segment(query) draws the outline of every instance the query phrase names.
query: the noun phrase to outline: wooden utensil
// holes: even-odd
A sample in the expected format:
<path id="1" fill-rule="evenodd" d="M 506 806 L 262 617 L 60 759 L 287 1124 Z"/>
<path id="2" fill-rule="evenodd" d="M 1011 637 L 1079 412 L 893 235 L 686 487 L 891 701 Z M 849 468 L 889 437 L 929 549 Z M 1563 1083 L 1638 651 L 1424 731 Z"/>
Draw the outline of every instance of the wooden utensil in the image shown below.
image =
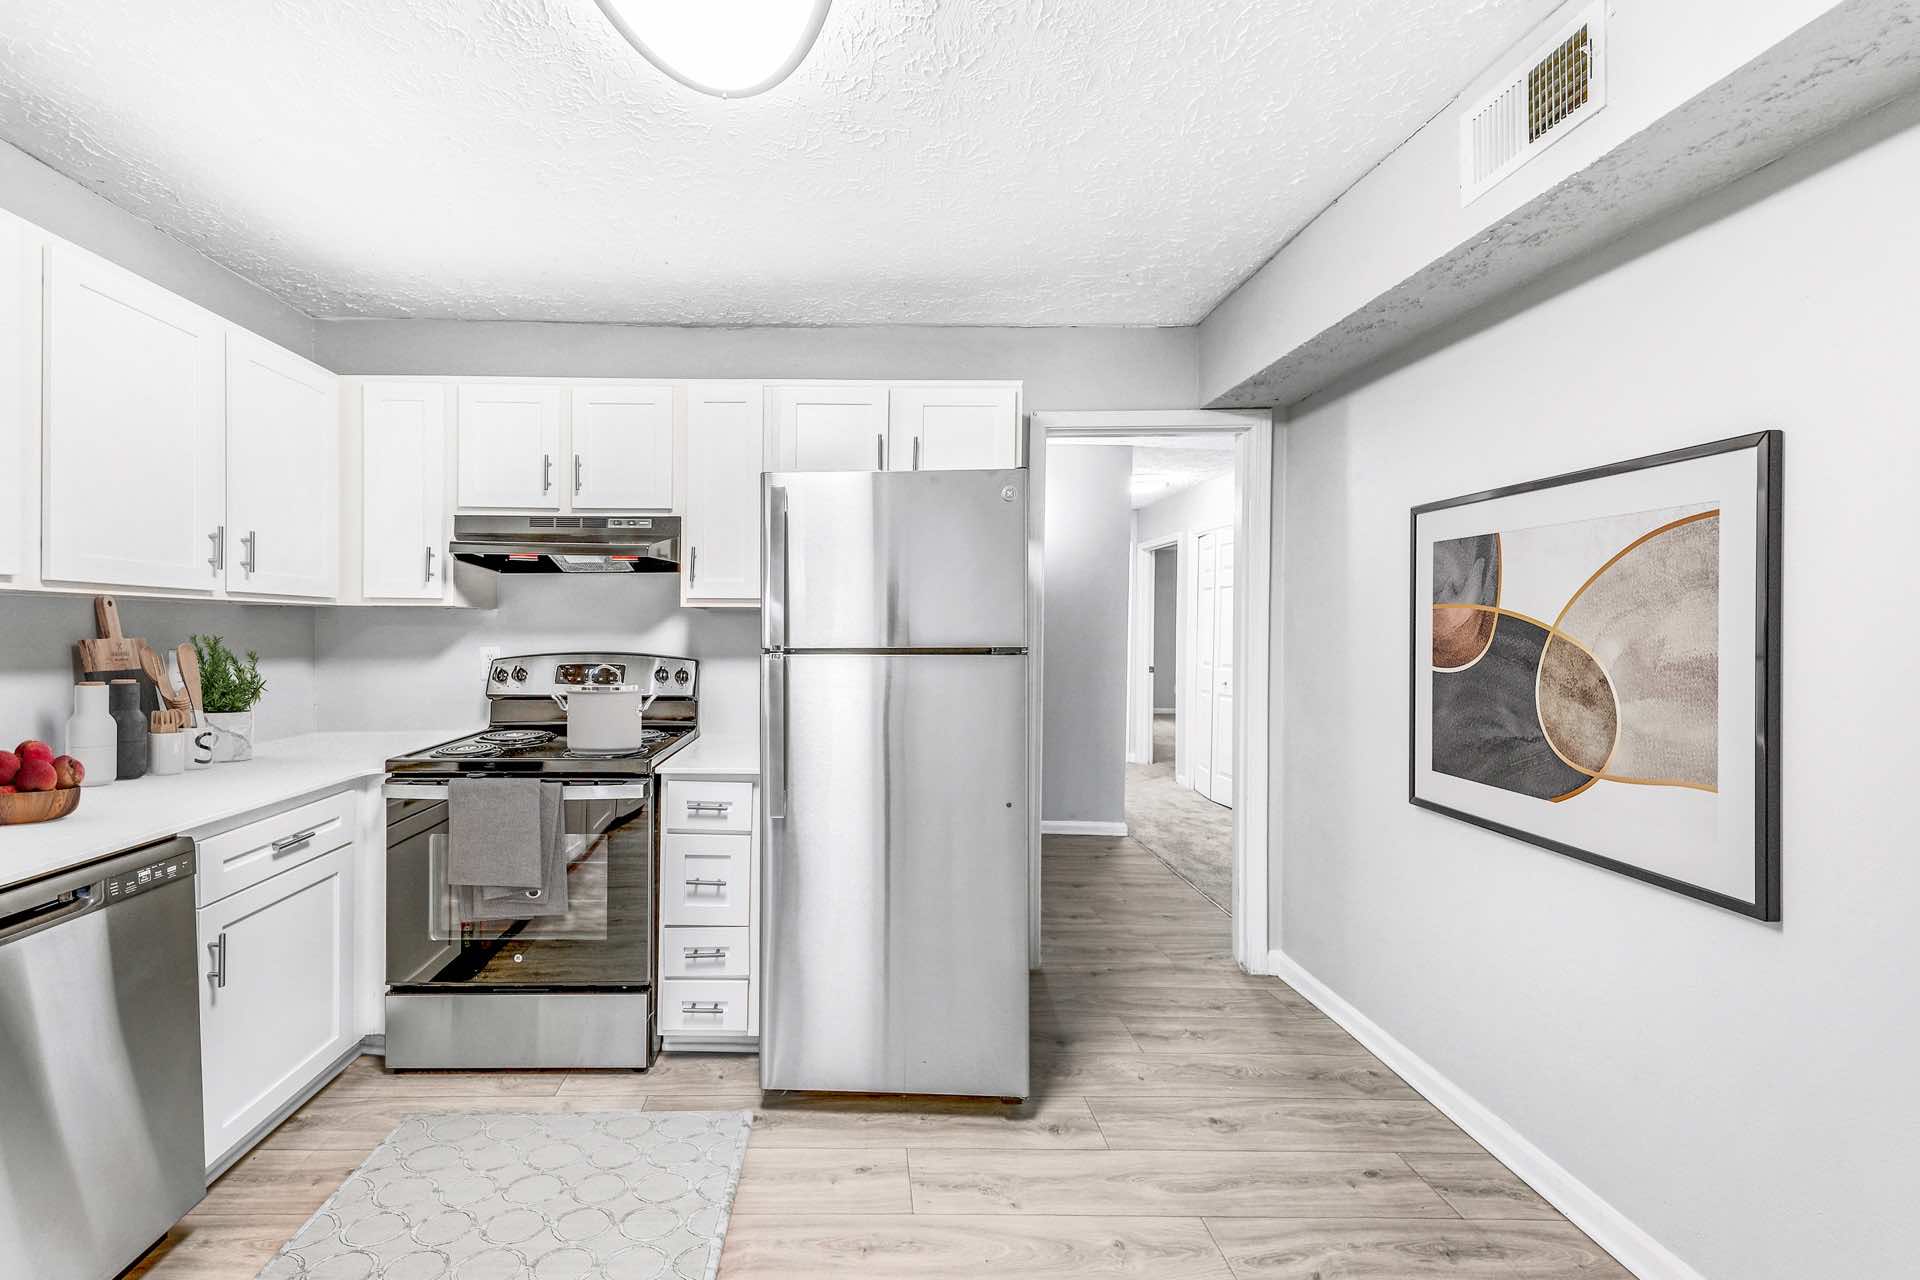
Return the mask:
<path id="1" fill-rule="evenodd" d="M 190 706 L 196 717 L 204 713 L 201 680 L 197 652 L 191 643 L 183 643 L 176 648 L 176 657 Z"/>
<path id="2" fill-rule="evenodd" d="M 141 664 L 144 672 L 153 683 L 168 708 L 184 714 L 190 710 L 191 705 L 185 692 L 174 687 L 165 662 L 145 641 L 136 641 L 140 648 Z"/>
<path id="3" fill-rule="evenodd" d="M 0 794 L 0 826 L 41 822 L 63 817 L 78 807 L 82 788 L 70 787 L 50 791 L 12 794 Z"/>
<path id="4" fill-rule="evenodd" d="M 141 669 L 140 649 L 143 642 L 129 640 L 123 633 L 116 599 L 110 596 L 97 596 L 94 600 L 96 618 L 100 639 L 94 651 L 101 659 L 96 668 L 133 669 Z"/>
<path id="5" fill-rule="evenodd" d="M 151 732 L 160 734 L 180 732 L 186 729 L 191 721 L 191 713 L 185 710 L 168 709 L 151 712 L 149 719 Z"/>

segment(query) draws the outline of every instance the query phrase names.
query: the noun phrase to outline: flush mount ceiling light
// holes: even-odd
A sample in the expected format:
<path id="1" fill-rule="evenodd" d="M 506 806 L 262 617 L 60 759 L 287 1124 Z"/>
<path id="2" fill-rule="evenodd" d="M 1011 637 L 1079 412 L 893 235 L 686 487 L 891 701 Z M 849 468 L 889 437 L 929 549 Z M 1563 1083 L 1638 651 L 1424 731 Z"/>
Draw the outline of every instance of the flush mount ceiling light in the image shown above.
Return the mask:
<path id="1" fill-rule="evenodd" d="M 645 58 L 668 76 L 697 91 L 726 99 L 753 96 L 780 83 L 798 67 L 811 49 L 824 22 L 831 0 L 596 0 L 610 21 Z"/>

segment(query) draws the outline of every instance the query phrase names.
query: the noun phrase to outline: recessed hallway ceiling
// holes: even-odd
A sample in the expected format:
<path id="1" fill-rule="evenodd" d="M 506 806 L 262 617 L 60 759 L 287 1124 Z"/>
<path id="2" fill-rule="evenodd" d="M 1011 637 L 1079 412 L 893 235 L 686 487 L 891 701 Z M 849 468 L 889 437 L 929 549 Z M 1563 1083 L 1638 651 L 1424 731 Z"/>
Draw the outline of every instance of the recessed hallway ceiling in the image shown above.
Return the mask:
<path id="1" fill-rule="evenodd" d="M 344 0 L 8 0 L 0 9 L 0 136 L 312 314 L 700 323 L 1190 324 L 1230 289 L 1555 6 L 1538 0 L 836 0 L 816 50 L 793 78 L 762 97 L 728 102 L 693 94 L 644 62 L 587 0 Z"/>

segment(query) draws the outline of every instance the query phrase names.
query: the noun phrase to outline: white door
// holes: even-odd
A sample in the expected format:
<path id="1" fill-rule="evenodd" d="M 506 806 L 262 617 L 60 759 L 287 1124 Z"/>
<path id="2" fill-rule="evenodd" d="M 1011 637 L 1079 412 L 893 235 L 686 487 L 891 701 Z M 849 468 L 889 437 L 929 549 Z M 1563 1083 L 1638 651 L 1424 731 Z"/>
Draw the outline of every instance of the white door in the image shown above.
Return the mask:
<path id="1" fill-rule="evenodd" d="M 230 532 L 225 584 L 230 592 L 322 599 L 338 596 L 339 426 L 337 379 L 332 373 L 250 333 L 230 329 L 227 339 L 227 504 Z"/>
<path id="2" fill-rule="evenodd" d="M 893 470 L 1009 469 L 1020 465 L 1018 411 L 1014 387 L 945 387 L 898 387 L 890 392 L 889 433 L 889 462 Z"/>
<path id="3" fill-rule="evenodd" d="M 687 495 L 684 530 L 686 549 L 682 582 L 682 600 L 755 602 L 760 600 L 760 485 L 764 454 L 763 399 L 759 383 L 694 383 L 687 390 Z"/>
<path id="4" fill-rule="evenodd" d="M 572 510 L 667 511 L 673 509 L 674 386 L 664 384 L 579 387 L 572 392 L 571 472 L 568 478 Z"/>
<path id="5" fill-rule="evenodd" d="M 38 406 L 28 401 L 30 362 L 38 353 L 28 353 L 29 316 L 39 300 L 30 292 L 25 223 L 0 211 L 0 575 L 17 575 L 26 569 L 27 534 L 25 504 L 30 476 L 37 482 L 38 458 L 29 452 L 28 433 L 30 418 Z"/>
<path id="6" fill-rule="evenodd" d="M 203 309 L 70 245 L 55 245 L 48 254 L 46 330 L 44 576 L 52 580 L 213 592 L 221 587 L 224 510 L 224 324 Z"/>
<path id="7" fill-rule="evenodd" d="M 501 508 L 556 511 L 561 507 L 561 387 L 508 384 L 470 384 L 459 387 L 457 435 L 458 463 L 458 502 L 461 508 Z"/>
<path id="8" fill-rule="evenodd" d="M 349 845 L 199 910 L 202 1062 L 206 1156 L 211 1165 L 348 1049 L 353 1041 L 350 865 L 355 851 Z"/>
<path id="9" fill-rule="evenodd" d="M 1210 776 L 1209 797 L 1220 804 L 1230 807 L 1233 801 L 1234 755 L 1233 727 L 1234 685 L 1234 643 L 1235 546 L 1233 529 L 1218 532 L 1215 554 L 1213 682 L 1211 688 L 1211 722 L 1212 744 L 1209 754 Z"/>
<path id="10" fill-rule="evenodd" d="M 1187 751 L 1189 784 L 1202 795 L 1212 794 L 1213 713 L 1216 705 L 1211 694 L 1215 680 L 1215 635 L 1217 614 L 1216 581 L 1219 531 L 1201 533 L 1195 541 L 1192 667 L 1191 696 L 1176 704 L 1176 723 Z"/>
<path id="11" fill-rule="evenodd" d="M 366 597 L 410 599 L 444 599 L 446 574 L 446 389 L 438 384 L 368 384 L 363 391 L 362 434 L 362 583 Z"/>
<path id="12" fill-rule="evenodd" d="M 774 460 L 770 469 L 780 471 L 866 471 L 888 469 L 888 393 L 883 386 L 844 385 L 775 387 L 767 391 L 767 409 L 774 429 Z"/>

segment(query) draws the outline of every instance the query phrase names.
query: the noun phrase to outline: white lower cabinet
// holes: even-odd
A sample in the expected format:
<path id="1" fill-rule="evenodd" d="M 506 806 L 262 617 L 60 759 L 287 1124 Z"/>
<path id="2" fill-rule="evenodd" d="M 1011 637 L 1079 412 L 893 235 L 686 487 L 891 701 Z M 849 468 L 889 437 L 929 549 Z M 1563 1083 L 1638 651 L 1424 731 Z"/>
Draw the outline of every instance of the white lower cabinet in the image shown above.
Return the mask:
<path id="1" fill-rule="evenodd" d="M 759 872 L 756 785 L 745 781 L 668 780 L 664 786 L 661 885 L 660 985 L 658 1027 L 668 1047 L 750 1051 L 758 1035 L 757 945 Z"/>
<path id="2" fill-rule="evenodd" d="M 201 1025 L 206 1160 L 210 1168 L 316 1080 L 358 1040 L 353 1021 L 352 845 L 346 845 L 259 881 L 199 910 L 198 929 L 202 960 Z"/>

